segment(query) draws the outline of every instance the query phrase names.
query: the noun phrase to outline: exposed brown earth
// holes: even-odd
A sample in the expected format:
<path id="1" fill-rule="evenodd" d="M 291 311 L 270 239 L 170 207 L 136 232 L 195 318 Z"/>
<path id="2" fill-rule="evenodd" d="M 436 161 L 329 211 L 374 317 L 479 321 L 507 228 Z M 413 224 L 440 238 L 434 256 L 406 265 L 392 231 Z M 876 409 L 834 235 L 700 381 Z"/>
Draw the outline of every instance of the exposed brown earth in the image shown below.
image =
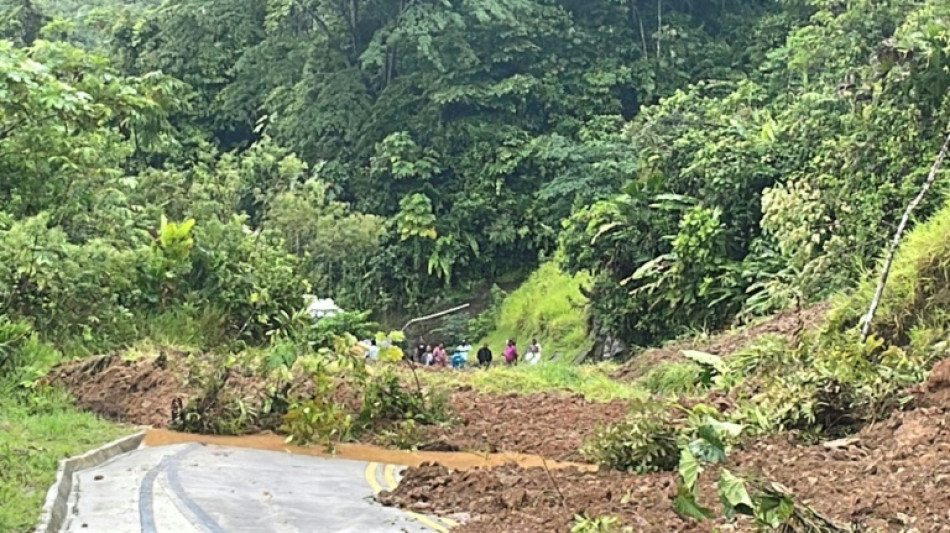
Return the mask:
<path id="1" fill-rule="evenodd" d="M 597 426 L 622 420 L 627 412 L 628 402 L 618 400 L 607 403 L 596 403 L 585 400 L 582 396 L 556 392 L 497 395 L 480 394 L 467 387 L 452 393 L 452 404 L 460 419 L 459 423 L 449 427 L 431 427 L 426 429 L 430 438 L 444 441 L 463 450 L 513 452 L 541 455 L 558 461 L 577 461 L 582 460 L 577 450 L 584 438 L 593 433 Z"/>
<path id="2" fill-rule="evenodd" d="M 729 468 L 751 479 L 770 479 L 790 488 L 797 500 L 841 524 L 857 524 L 863 531 L 924 532 L 950 532 L 950 360 L 945 360 L 934 369 L 929 380 L 916 390 L 916 400 L 912 409 L 894 413 L 886 422 L 866 428 L 849 439 L 814 445 L 801 445 L 784 436 L 753 442 L 731 453 Z M 716 523 L 700 524 L 678 518 L 670 505 L 676 479 L 673 473 L 641 475 L 602 471 L 585 473 L 572 468 L 549 472 L 543 468 L 527 469 L 511 466 L 457 473 L 436 465 L 426 465 L 410 470 L 395 492 L 380 495 L 384 503 L 437 514 L 465 513 L 472 518 L 458 531 L 474 532 L 487 531 L 527 532 L 540 531 L 569 531 L 573 516 L 579 513 L 616 515 L 637 532 L 709 531 Z M 704 476 L 705 500 L 712 505 L 712 472 Z M 733 526 L 742 531 L 754 530 L 750 525 L 742 522 Z"/>
<path id="3" fill-rule="evenodd" d="M 627 402 L 619 401 L 602 404 L 591 402 L 578 395 L 556 392 L 498 395 L 482 394 L 464 387 L 450 394 L 450 402 L 459 422 L 450 426 L 429 426 L 424 428 L 427 442 L 440 442 L 443 449 L 483 452 L 512 452 L 537 455 L 560 461 L 579 461 L 578 448 L 585 437 L 592 433 L 597 426 L 621 420 L 627 412 Z M 164 350 L 157 358 L 130 362 L 116 354 L 63 364 L 53 370 L 48 379 L 65 385 L 75 396 L 79 405 L 113 420 L 162 428 L 167 427 L 171 421 L 172 401 L 180 397 L 185 404 L 197 392 L 187 386 L 184 354 Z M 233 371 L 228 382 L 229 393 L 238 395 L 254 404 L 265 394 L 261 379 L 245 377 Z M 359 408 L 359 394 L 341 384 L 335 396 L 353 412 Z"/>

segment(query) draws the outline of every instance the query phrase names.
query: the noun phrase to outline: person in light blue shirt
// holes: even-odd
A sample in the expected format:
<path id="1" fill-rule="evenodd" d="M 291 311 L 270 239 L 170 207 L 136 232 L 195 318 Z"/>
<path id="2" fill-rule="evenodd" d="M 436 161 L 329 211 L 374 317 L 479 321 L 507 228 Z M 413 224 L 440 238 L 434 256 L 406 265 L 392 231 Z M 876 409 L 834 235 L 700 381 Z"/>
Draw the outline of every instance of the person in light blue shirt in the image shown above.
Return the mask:
<path id="1" fill-rule="evenodd" d="M 379 348 L 375 339 L 370 340 L 370 345 L 366 353 L 366 358 L 371 361 L 377 361 L 379 354 Z"/>

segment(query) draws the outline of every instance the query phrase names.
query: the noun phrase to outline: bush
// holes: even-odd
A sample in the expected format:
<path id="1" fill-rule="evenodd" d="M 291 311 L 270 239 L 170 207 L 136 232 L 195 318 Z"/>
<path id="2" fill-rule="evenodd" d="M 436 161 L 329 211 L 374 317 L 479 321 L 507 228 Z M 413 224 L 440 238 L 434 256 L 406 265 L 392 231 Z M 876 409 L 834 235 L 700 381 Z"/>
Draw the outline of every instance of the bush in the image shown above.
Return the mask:
<path id="1" fill-rule="evenodd" d="M 432 424 L 444 422 L 449 418 L 447 399 L 443 393 L 433 394 L 422 391 L 410 390 L 403 386 L 396 375 L 389 370 L 366 383 L 360 415 L 361 424 L 367 426 L 379 421 L 397 421 L 412 420 L 421 424 Z"/>
<path id="2" fill-rule="evenodd" d="M 580 451 L 589 461 L 623 471 L 635 471 L 641 473 L 655 471 L 671 471 L 676 469 L 679 458 L 679 449 L 678 442 L 679 428 L 668 407 L 664 404 L 652 401 L 635 402 L 631 408 L 631 413 L 625 421 L 600 428 L 584 442 Z"/>
<path id="3" fill-rule="evenodd" d="M 420 427 L 415 420 L 407 419 L 398 422 L 389 428 L 381 431 L 375 439 L 378 444 L 383 446 L 406 450 L 416 450 L 419 445 L 425 436 Z"/>
<path id="4" fill-rule="evenodd" d="M 7 317 L 0 314 L 0 381 L 10 375 L 21 366 L 25 364 L 22 349 L 24 345 L 31 337 L 33 333 L 32 327 L 28 323 L 21 321 L 12 321 Z"/>

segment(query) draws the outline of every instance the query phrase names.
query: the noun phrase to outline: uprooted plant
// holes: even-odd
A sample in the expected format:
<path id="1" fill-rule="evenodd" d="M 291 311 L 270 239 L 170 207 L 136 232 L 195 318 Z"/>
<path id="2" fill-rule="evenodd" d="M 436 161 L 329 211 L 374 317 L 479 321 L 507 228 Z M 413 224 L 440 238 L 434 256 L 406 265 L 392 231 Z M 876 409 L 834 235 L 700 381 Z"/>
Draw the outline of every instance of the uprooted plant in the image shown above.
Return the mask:
<path id="1" fill-rule="evenodd" d="M 766 482 L 751 483 L 751 492 L 748 482 L 724 467 L 719 467 L 719 477 L 716 488 L 721 504 L 722 513 L 731 520 L 737 515 L 745 515 L 751 517 L 756 527 L 762 530 L 777 531 L 788 533 L 842 533 L 851 531 L 834 523 L 809 507 L 797 504 L 789 490 L 778 483 Z M 681 448 L 678 469 L 677 494 L 673 501 L 674 508 L 680 515 L 702 521 L 716 516 L 712 510 L 700 504 L 698 500 L 698 479 L 708 466 L 724 463 L 731 443 L 738 439 L 744 428 L 739 425 L 720 421 L 705 415 L 695 431 L 694 438 Z"/>
<path id="2" fill-rule="evenodd" d="M 433 424 L 447 421 L 449 417 L 447 409 L 445 396 L 425 389 L 411 389 L 403 385 L 395 373 L 387 370 L 365 383 L 360 419 L 367 424 L 380 421 L 414 420 L 421 424 Z"/>

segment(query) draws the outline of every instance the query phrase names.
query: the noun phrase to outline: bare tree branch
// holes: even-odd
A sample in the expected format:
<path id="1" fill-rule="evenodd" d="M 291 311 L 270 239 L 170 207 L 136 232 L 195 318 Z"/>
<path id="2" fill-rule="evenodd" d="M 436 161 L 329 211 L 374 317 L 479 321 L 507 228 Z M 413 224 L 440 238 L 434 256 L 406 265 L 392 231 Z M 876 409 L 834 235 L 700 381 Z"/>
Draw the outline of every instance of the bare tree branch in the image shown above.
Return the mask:
<path id="1" fill-rule="evenodd" d="M 927 179 L 922 186 L 916 197 L 908 204 L 899 223 L 889 247 L 871 303 L 863 321 L 860 338 L 862 343 L 866 341 L 870 333 L 871 324 L 880 301 L 899 242 L 909 220 L 910 216 L 934 182 L 950 147 L 950 134 L 949 132 L 931 168 Z"/>

